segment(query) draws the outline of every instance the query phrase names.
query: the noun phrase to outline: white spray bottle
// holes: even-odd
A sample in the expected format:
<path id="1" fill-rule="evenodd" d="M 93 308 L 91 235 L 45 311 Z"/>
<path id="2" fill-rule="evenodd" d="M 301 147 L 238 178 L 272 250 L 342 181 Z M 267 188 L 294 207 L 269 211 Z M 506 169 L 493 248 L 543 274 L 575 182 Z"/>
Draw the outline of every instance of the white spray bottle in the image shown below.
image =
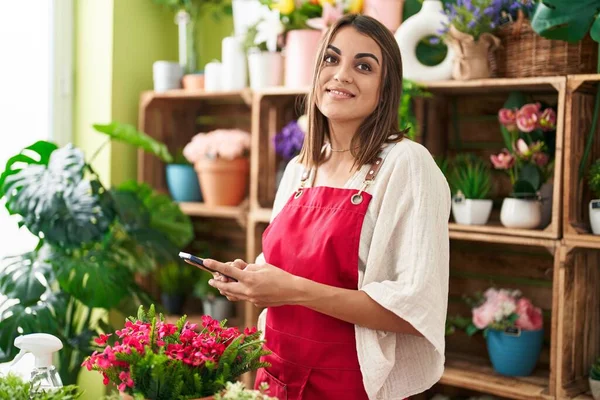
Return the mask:
<path id="1" fill-rule="evenodd" d="M 30 379 L 32 390 L 39 391 L 50 391 L 59 388 L 63 386 L 58 372 L 52 362 L 53 354 L 64 347 L 62 343 L 57 337 L 52 335 L 43 333 L 36 333 L 34 334 L 22 335 L 16 338 L 14 342 L 15 347 L 21 349 L 20 353 L 16 356 L 11 365 L 16 364 L 26 353 L 32 353 L 35 358 L 35 366 L 31 373 Z"/>

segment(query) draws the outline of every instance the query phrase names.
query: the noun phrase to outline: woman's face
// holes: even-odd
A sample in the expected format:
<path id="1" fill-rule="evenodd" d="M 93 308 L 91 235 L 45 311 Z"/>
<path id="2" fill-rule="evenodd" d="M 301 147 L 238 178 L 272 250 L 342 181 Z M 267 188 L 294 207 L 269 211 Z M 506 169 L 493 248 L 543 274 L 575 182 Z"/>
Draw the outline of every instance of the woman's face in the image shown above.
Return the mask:
<path id="1" fill-rule="evenodd" d="M 382 72 L 382 53 L 378 44 L 371 38 L 356 31 L 353 27 L 348 26 L 342 28 L 337 32 L 328 46 L 322 65 L 318 81 L 317 94 L 317 105 L 322 114 L 330 120 L 344 122 L 356 120 L 363 121 L 374 111 L 379 101 L 379 92 Z"/>

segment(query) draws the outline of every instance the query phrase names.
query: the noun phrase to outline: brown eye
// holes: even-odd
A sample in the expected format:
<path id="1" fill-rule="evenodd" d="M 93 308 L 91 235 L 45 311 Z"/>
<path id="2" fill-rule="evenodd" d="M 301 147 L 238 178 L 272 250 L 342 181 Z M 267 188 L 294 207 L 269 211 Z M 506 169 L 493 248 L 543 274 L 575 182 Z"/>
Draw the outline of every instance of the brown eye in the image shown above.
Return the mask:
<path id="1" fill-rule="evenodd" d="M 335 63 L 337 61 L 335 57 L 331 55 L 325 55 L 324 60 L 324 62 L 328 64 Z"/>
<path id="2" fill-rule="evenodd" d="M 358 69 L 362 70 L 363 71 L 372 71 L 372 69 L 370 65 L 366 63 L 362 63 L 358 65 Z"/>

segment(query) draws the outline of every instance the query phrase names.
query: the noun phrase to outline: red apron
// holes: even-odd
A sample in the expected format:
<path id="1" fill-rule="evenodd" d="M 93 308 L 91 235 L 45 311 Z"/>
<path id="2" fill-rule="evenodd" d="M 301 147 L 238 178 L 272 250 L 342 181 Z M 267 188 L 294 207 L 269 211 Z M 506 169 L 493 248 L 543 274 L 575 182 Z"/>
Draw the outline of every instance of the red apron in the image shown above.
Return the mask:
<path id="1" fill-rule="evenodd" d="M 300 187 L 265 231 L 263 235 L 263 251 L 266 261 L 294 275 L 327 285 L 354 290 L 358 290 L 358 255 L 361 230 L 366 212 L 372 196 L 363 191 L 374 179 L 383 161 L 379 157 L 368 172 L 362 190 L 325 187 L 303 188 L 310 174 L 304 173 Z M 264 358 L 272 367 L 258 370 L 255 387 L 264 381 L 270 385 L 269 394 L 281 400 L 367 400 L 357 355 L 354 324 L 337 319 L 301 306 L 282 306 L 268 308 L 265 331 L 266 347 L 274 353 Z"/>

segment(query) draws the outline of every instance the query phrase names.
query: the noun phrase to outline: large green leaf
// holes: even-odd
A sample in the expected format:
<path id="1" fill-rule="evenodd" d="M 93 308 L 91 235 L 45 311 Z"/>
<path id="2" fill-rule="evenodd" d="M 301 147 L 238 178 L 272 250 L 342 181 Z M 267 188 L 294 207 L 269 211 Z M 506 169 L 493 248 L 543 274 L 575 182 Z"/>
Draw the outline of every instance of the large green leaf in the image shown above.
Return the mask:
<path id="1" fill-rule="evenodd" d="M 21 225 L 25 225 L 33 234 L 43 237 L 51 244 L 65 248 L 75 248 L 84 243 L 100 239 L 107 231 L 114 217 L 113 209 L 104 189 L 98 181 L 84 179 L 85 162 L 81 151 L 69 145 L 53 152 L 47 165 L 30 165 L 17 173 L 7 176 L 4 185 L 7 208 L 11 214 L 17 214 L 22 216 Z"/>
<path id="2" fill-rule="evenodd" d="M 122 299 L 128 296 L 132 288 L 136 286 L 134 280 L 133 273 L 119 263 L 108 249 L 95 249 L 75 252 L 69 255 L 59 252 L 52 254 L 50 261 L 53 266 L 58 281 L 62 289 L 80 301 L 85 305 L 92 308 L 104 308 L 109 309 L 119 304 Z"/>
<path id="3" fill-rule="evenodd" d="M 58 148 L 54 143 L 43 141 L 39 141 L 25 148 L 18 154 L 10 158 L 7 162 L 4 170 L 0 176 L 0 198 L 5 196 L 6 192 L 5 185 L 4 184 L 8 176 L 16 174 L 29 165 L 33 164 L 42 165 L 47 165 L 49 161 L 51 153 Z"/>
<path id="4" fill-rule="evenodd" d="M 593 40 L 600 43 L 600 15 L 596 15 L 595 19 L 590 30 L 590 34 Z"/>
<path id="5" fill-rule="evenodd" d="M 115 140 L 121 141 L 142 149 L 157 156 L 163 161 L 170 164 L 173 160 L 172 156 L 165 145 L 155 140 L 143 132 L 137 130 L 134 126 L 117 122 L 113 122 L 107 125 L 95 124 L 93 126 L 96 131 L 106 134 Z"/>
<path id="6" fill-rule="evenodd" d="M 129 181 L 124 183 L 117 188 L 116 193 L 122 196 L 126 194 L 133 194 L 142 203 L 150 218 L 149 226 L 165 235 L 176 247 L 181 248 L 186 246 L 193 238 L 193 229 L 190 218 L 181 211 L 178 205 L 171 200 L 168 196 L 158 193 L 146 184 L 140 183 L 133 181 Z"/>
<path id="7" fill-rule="evenodd" d="M 546 38 L 571 42 L 577 42 L 583 39 L 589 30 L 600 7 L 600 0 L 580 0 L 576 1 L 554 0 L 545 0 L 539 4 L 533 17 L 531 24 L 534 31 Z"/>
<path id="8" fill-rule="evenodd" d="M 21 305 L 26 306 L 35 305 L 42 295 L 50 291 L 50 285 L 53 280 L 52 268 L 50 264 L 46 262 L 39 252 L 31 252 L 18 256 L 5 258 L 0 265 L 0 292 L 9 298 L 14 299 L 19 299 Z"/>
<path id="9" fill-rule="evenodd" d="M 525 164 L 520 168 L 519 173 L 519 179 L 528 182 L 535 191 L 539 190 L 542 184 L 542 175 L 539 169 L 536 165 L 530 164 Z"/>

